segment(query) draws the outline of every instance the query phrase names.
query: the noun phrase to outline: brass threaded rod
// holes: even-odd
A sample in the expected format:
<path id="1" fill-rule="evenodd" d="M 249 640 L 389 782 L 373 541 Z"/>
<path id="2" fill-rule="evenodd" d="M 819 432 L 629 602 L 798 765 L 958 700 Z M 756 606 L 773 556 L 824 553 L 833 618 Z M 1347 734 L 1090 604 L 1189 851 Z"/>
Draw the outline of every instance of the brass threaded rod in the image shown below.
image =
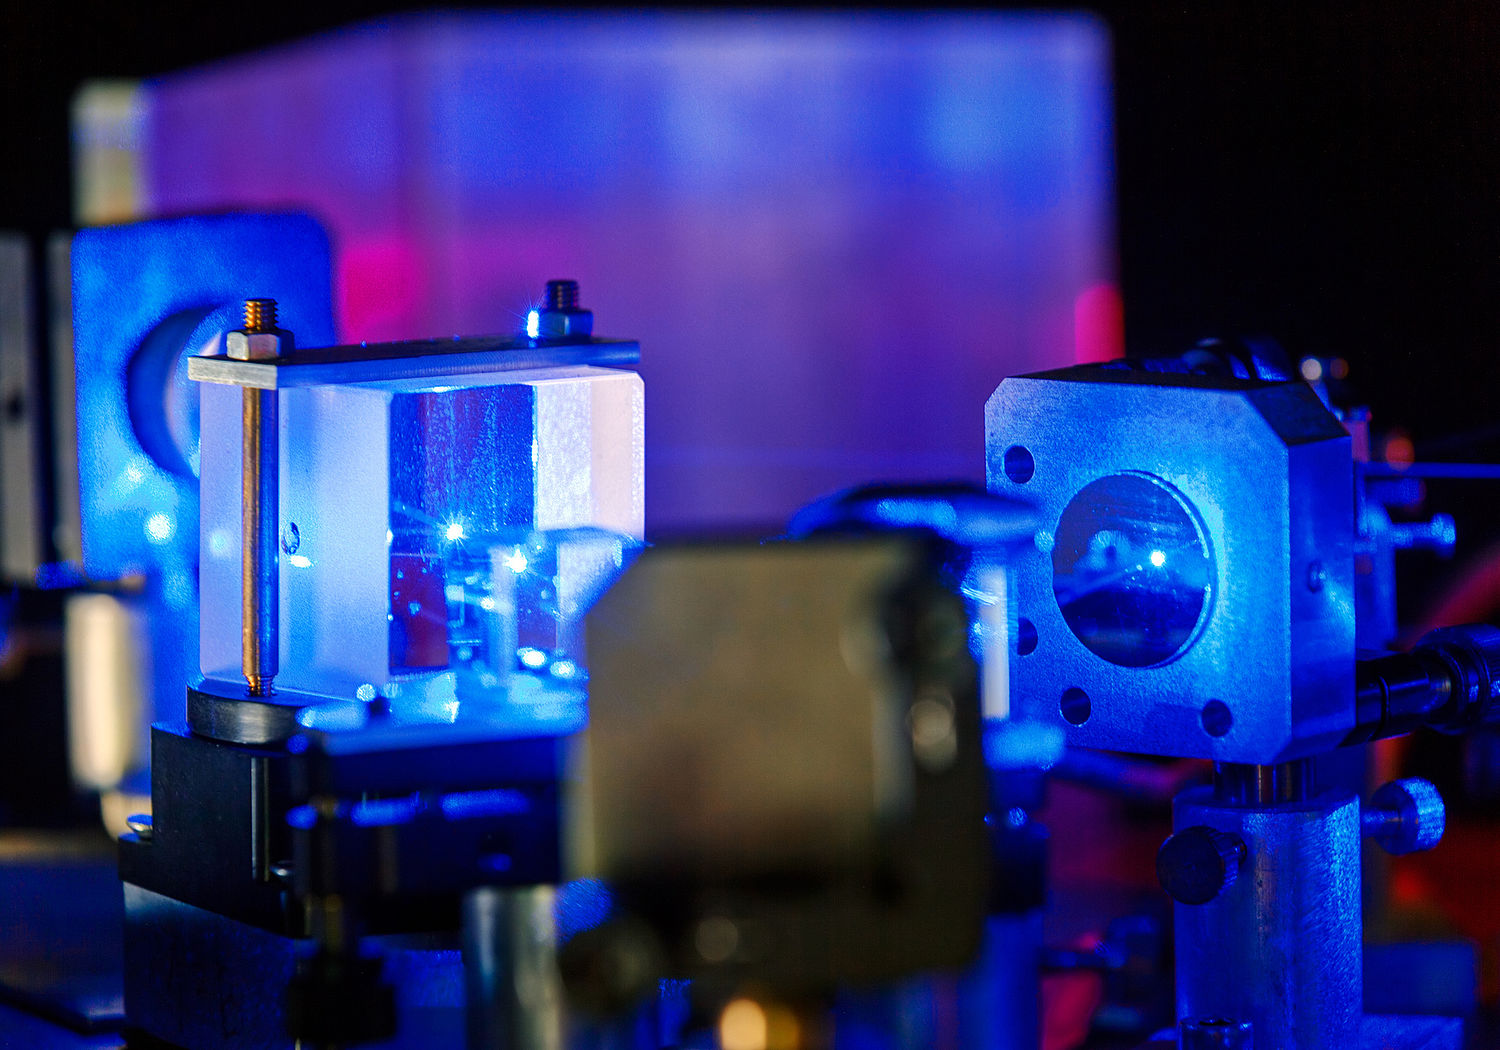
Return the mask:
<path id="1" fill-rule="evenodd" d="M 268 331 L 275 328 L 277 323 L 277 304 L 274 299 L 264 298 L 245 299 L 243 306 L 243 327 L 246 332 L 255 333 Z"/>
<path id="2" fill-rule="evenodd" d="M 278 545 L 279 503 L 278 420 L 276 391 L 245 388 L 242 394 L 242 611 L 242 669 L 252 696 L 271 696 L 272 681 L 279 668 L 279 554 Z"/>
<path id="3" fill-rule="evenodd" d="M 242 668 L 250 696 L 263 697 L 273 694 L 273 680 L 279 669 L 279 439 L 277 390 L 245 388 L 242 392 L 242 562 L 241 566 Z M 244 331 L 253 335 L 276 331 L 276 301 L 265 298 L 244 299 Z"/>

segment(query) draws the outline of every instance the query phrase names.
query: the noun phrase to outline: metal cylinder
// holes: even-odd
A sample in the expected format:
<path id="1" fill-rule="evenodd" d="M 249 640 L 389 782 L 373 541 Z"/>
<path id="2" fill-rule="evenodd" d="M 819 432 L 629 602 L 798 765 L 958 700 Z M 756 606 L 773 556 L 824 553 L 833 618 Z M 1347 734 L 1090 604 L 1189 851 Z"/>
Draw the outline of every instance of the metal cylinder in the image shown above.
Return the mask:
<path id="1" fill-rule="evenodd" d="M 1256 1045 L 1292 1050 L 1359 1045 L 1362 1010 L 1362 926 L 1360 908 L 1360 807 L 1356 796 L 1331 793 L 1310 801 L 1261 807 L 1236 805 L 1217 800 L 1211 788 L 1199 788 L 1180 793 L 1174 804 L 1174 827 L 1180 830 L 1200 824 L 1241 837 L 1249 853 L 1243 875 L 1208 904 L 1175 904 L 1177 1009 L 1179 1019 L 1228 1018 L 1251 1022 Z"/>
<path id="2" fill-rule="evenodd" d="M 1214 770 L 1214 792 L 1217 801 L 1238 806 L 1263 806 L 1306 801 L 1317 793 L 1315 765 L 1311 759 L 1301 759 L 1270 765 L 1257 765 L 1234 763 L 1216 763 Z"/>
<path id="3" fill-rule="evenodd" d="M 1042 914 L 1040 910 L 1017 914 L 992 915 L 987 919 L 980 957 L 958 984 L 958 1045 L 973 1050 L 1033 1050 L 1041 1044 L 1041 984 Z M 922 1032 L 920 1045 L 931 1046 L 931 1033 Z"/>
<path id="4" fill-rule="evenodd" d="M 519 888 L 482 887 L 466 894 L 463 904 L 463 949 L 469 1050 L 562 1050 L 564 1045 L 563 996 L 556 951 L 555 890 L 547 886 Z"/>
<path id="5" fill-rule="evenodd" d="M 270 696 L 273 680 L 279 668 L 279 441 L 277 390 L 246 388 L 242 392 L 242 589 L 242 669 L 252 696 Z"/>
<path id="6" fill-rule="evenodd" d="M 1202 1018 L 1198 1019 L 1183 1019 L 1179 1024 L 1179 1050 L 1253 1050 L 1253 1026 L 1248 1022 L 1219 1018 Z"/>

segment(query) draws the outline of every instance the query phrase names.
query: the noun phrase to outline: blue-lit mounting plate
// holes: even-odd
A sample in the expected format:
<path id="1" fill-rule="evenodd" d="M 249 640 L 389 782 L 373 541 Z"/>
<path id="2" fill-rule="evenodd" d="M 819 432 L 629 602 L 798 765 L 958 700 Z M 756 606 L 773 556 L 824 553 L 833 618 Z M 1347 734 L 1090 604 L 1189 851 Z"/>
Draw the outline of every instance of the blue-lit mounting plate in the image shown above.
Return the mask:
<path id="1" fill-rule="evenodd" d="M 189 361 L 189 376 L 192 380 L 265 389 L 283 389 L 324 385 L 430 378 L 555 367 L 632 365 L 640 361 L 638 342 L 596 339 L 574 343 L 556 343 L 491 336 L 424 340 L 298 349 L 278 359 L 245 361 L 219 354 L 198 356 Z"/>
<path id="2" fill-rule="evenodd" d="M 198 571 L 197 386 L 187 380 L 180 356 L 221 340 L 220 332 L 234 326 L 243 298 L 276 298 L 284 324 L 310 343 L 334 342 L 329 241 L 321 225 L 306 215 L 286 213 L 201 216 L 80 230 L 71 241 L 79 498 L 84 572 L 95 580 L 142 575 L 155 717 L 169 721 L 183 717 L 184 684 L 198 674 Z"/>
<path id="3" fill-rule="evenodd" d="M 196 578 L 197 534 L 197 481 L 190 473 L 173 470 L 150 452 L 151 440 L 131 411 L 132 364 L 146 351 L 149 338 L 169 321 L 188 315 L 205 320 L 223 310 L 230 326 L 235 308 L 247 296 L 275 297 L 286 326 L 311 342 L 333 342 L 329 248 L 324 230 L 307 215 L 285 214 L 205 216 L 82 230 L 72 240 L 73 301 L 79 473 L 85 572 L 92 578 L 109 579 L 184 565 Z M 184 384 L 184 395 L 197 398 L 193 384 Z"/>

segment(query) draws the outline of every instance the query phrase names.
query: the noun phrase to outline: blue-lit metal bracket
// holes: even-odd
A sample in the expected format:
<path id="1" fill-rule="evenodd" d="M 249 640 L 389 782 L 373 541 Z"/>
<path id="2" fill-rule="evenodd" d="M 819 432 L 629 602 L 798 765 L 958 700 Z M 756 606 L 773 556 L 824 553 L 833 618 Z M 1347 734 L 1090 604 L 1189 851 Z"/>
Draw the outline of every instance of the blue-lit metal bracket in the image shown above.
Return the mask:
<path id="1" fill-rule="evenodd" d="M 174 387 L 172 351 L 200 349 L 189 344 L 196 334 L 208 338 L 221 311 L 224 329 L 236 326 L 239 302 L 249 294 L 277 298 L 288 326 L 310 344 L 334 340 L 330 298 L 331 274 L 326 233 L 308 216 L 288 214 L 197 217 L 79 231 L 72 243 L 73 301 L 84 566 L 88 576 L 104 579 L 156 570 L 169 550 L 191 567 L 197 551 L 197 482 L 176 458 L 165 464 L 153 452 L 166 420 L 142 418 L 141 399 L 130 396 L 152 364 L 157 364 L 157 416 L 163 415 L 162 394 Z M 171 322 L 180 336 L 176 345 L 157 347 L 152 335 Z M 181 383 L 182 396 L 197 400 L 191 384 Z M 185 444 L 196 441 L 196 433 L 181 435 Z"/>
<path id="2" fill-rule="evenodd" d="M 84 572 L 93 579 L 111 580 L 134 574 L 145 578 L 144 611 L 151 650 L 152 700 L 157 718 L 181 717 L 184 683 L 198 674 L 198 388 L 187 380 L 184 357 L 221 343 L 223 332 L 238 325 L 241 301 L 248 296 L 274 297 L 297 334 L 312 344 L 334 342 L 329 244 L 322 226 L 306 215 L 289 213 L 201 216 L 81 230 L 71 240 L 78 485 Z"/>
<path id="3" fill-rule="evenodd" d="M 1034 633 L 1032 650 L 1019 663 L 1012 696 L 1019 715 L 1063 728 L 1070 746 L 1267 765 L 1334 747 L 1354 728 L 1353 464 L 1348 433 L 1305 384 L 1083 368 L 1006 378 L 986 408 L 987 472 L 992 492 L 1035 500 L 1040 522 L 1036 543 L 1015 562 L 1017 613 Z"/>
<path id="4" fill-rule="evenodd" d="M 283 389 L 324 385 L 427 378 L 559 367 L 632 365 L 640 360 L 639 344 L 634 341 L 592 339 L 584 342 L 554 343 L 537 340 L 491 336 L 420 340 L 300 349 L 274 360 L 240 360 L 221 355 L 196 356 L 188 362 L 190 380 L 264 389 Z"/>

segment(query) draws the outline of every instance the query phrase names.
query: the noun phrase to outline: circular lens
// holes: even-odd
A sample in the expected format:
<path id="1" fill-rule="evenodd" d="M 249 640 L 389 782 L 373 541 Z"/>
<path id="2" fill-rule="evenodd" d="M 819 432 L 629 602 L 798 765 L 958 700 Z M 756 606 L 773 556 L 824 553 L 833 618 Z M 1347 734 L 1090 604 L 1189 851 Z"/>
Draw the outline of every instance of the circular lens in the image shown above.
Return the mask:
<path id="1" fill-rule="evenodd" d="M 1147 667 L 1170 660 L 1189 646 L 1211 600 L 1214 568 L 1205 533 L 1190 504 L 1174 489 L 1154 476 L 1123 472 L 1093 481 L 1075 495 L 1061 514 L 1053 546 L 1054 594 L 1068 627 L 1088 649 L 1109 662 L 1126 667 Z"/>

